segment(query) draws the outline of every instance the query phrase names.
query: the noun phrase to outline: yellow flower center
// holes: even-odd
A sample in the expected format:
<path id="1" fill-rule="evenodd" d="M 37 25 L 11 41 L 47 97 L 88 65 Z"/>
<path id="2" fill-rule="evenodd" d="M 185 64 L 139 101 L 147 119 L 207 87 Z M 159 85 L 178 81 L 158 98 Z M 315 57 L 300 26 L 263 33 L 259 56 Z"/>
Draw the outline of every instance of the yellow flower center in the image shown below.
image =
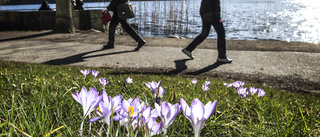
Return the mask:
<path id="1" fill-rule="evenodd" d="M 133 106 L 129 106 L 128 109 L 129 116 L 133 116 L 134 111 L 134 107 Z"/>
<path id="2" fill-rule="evenodd" d="M 157 121 L 152 124 L 154 125 L 158 123 L 158 122 Z"/>
<path id="3" fill-rule="evenodd" d="M 97 111 L 101 112 L 101 110 L 98 106 Z"/>

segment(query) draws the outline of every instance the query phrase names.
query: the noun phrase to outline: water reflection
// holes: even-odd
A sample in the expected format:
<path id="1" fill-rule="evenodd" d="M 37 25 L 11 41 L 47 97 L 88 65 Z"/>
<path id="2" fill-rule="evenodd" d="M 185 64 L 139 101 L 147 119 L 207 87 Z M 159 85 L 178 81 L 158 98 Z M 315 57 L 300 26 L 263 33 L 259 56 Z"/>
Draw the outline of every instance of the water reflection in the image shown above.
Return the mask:
<path id="1" fill-rule="evenodd" d="M 222 12 L 221 16 L 225 26 L 227 40 L 228 39 L 264 40 L 298 41 L 318 43 L 320 39 L 320 13 L 320 2 L 312 0 L 221 0 L 221 6 Z M 201 24 L 202 24 L 199 13 L 200 0 L 181 0 L 177 1 L 161 0 L 157 0 L 153 1 L 130 1 L 134 6 L 134 10 L 137 17 L 128 21 L 139 25 L 139 32 L 143 36 L 147 36 L 166 37 L 173 34 L 189 38 L 195 38 L 201 31 Z M 110 2 L 97 2 L 95 3 L 84 3 L 84 7 L 86 10 L 95 9 L 104 9 Z M 18 5 L 9 7 L 9 10 L 21 9 L 36 10 L 41 6 L 39 5 Z M 216 32 L 211 32 L 208 38 L 216 38 Z M 8 7 L 4 6 L 0 6 L 0 10 L 8 10 Z M 50 4 L 51 8 L 55 9 L 55 4 Z"/>

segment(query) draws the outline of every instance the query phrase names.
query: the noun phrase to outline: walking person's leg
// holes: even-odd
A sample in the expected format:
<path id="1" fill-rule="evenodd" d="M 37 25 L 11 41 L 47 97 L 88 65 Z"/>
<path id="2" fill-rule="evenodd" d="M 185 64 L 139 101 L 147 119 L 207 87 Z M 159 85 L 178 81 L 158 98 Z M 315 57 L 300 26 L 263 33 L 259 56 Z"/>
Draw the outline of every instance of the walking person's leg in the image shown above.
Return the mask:
<path id="1" fill-rule="evenodd" d="M 121 20 L 121 22 L 120 22 L 124 30 L 137 42 L 138 42 L 138 47 L 134 50 L 138 50 L 145 44 L 145 40 L 139 35 L 138 34 L 132 27 L 130 24 L 128 24 L 127 20 Z"/>
<path id="2" fill-rule="evenodd" d="M 195 57 L 192 54 L 193 50 L 206 39 L 209 34 L 211 27 L 210 19 L 206 18 L 207 15 L 201 16 L 202 18 L 203 25 L 202 26 L 202 30 L 200 34 L 185 48 L 182 50 L 183 52 L 184 53 L 192 59 Z"/>
<path id="3" fill-rule="evenodd" d="M 232 62 L 232 59 L 229 59 L 226 54 L 226 45 L 225 34 L 225 30 L 222 22 L 220 17 L 215 17 L 212 21 L 212 25 L 214 28 L 217 34 L 217 45 L 218 53 L 218 57 L 217 61 L 219 62 L 230 63 Z"/>
<path id="4" fill-rule="evenodd" d="M 103 47 L 103 48 L 107 49 L 112 48 L 114 48 L 115 38 L 115 32 L 116 28 L 120 21 L 120 19 L 116 16 L 118 15 L 113 15 L 112 20 L 109 25 L 109 32 L 108 36 L 109 34 L 109 39 L 108 44 Z"/>

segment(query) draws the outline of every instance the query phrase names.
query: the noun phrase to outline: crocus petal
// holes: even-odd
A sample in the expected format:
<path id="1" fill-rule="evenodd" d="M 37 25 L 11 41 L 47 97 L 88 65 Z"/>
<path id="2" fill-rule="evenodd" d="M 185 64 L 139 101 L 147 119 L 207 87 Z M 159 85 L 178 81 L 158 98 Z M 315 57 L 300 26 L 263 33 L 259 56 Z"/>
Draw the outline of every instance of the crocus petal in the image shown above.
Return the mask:
<path id="1" fill-rule="evenodd" d="M 74 100 L 75 100 L 79 103 L 81 104 L 81 101 L 78 95 L 78 91 L 76 91 L 76 95 L 75 96 L 72 92 L 71 94 Z"/>
<path id="2" fill-rule="evenodd" d="M 171 118 L 170 116 L 169 120 L 165 121 L 167 122 L 166 125 L 168 125 L 168 126 L 172 124 L 175 119 L 180 112 L 180 105 L 177 103 L 171 106 Z"/>
<path id="3" fill-rule="evenodd" d="M 120 126 L 125 126 L 129 124 L 129 119 L 128 118 L 124 118 L 120 120 Z"/>
<path id="4" fill-rule="evenodd" d="M 217 105 L 217 101 L 213 102 L 213 104 L 210 100 L 206 105 L 205 108 L 205 112 L 204 117 L 206 120 L 209 119 L 209 118 L 215 111 Z"/>
<path id="5" fill-rule="evenodd" d="M 154 103 L 155 109 L 159 116 L 161 115 L 161 107 L 156 103 Z"/>
<path id="6" fill-rule="evenodd" d="M 169 103 L 163 102 L 162 101 L 161 108 L 161 112 L 163 113 L 161 113 L 166 119 L 169 118 L 170 118 L 171 114 L 171 109 L 169 105 L 167 104 Z"/>
<path id="7" fill-rule="evenodd" d="M 132 84 L 133 82 L 131 78 L 129 76 L 126 80 L 127 84 Z"/>
<path id="8" fill-rule="evenodd" d="M 89 123 L 97 121 L 101 119 L 101 117 L 95 117 L 91 119 L 87 122 Z"/>
<path id="9" fill-rule="evenodd" d="M 151 112 L 151 117 L 152 117 L 156 118 L 160 116 L 157 110 L 155 109 L 154 108 Z"/>
<path id="10" fill-rule="evenodd" d="M 113 117 L 113 121 L 118 121 L 122 119 L 122 116 L 121 115 L 117 115 Z"/>
<path id="11" fill-rule="evenodd" d="M 259 90 L 253 87 L 250 87 L 249 90 L 252 96 L 253 95 Z"/>
<path id="12" fill-rule="evenodd" d="M 110 102 L 110 99 L 107 94 L 105 90 L 103 90 L 102 94 L 103 98 L 103 102 Z"/>
<path id="13" fill-rule="evenodd" d="M 198 79 L 193 79 L 191 82 L 193 82 L 191 83 L 195 85 L 198 81 L 196 80 Z"/>
<path id="14" fill-rule="evenodd" d="M 193 104 L 192 102 L 191 108 L 192 112 L 195 117 L 194 121 L 195 120 L 201 120 L 203 118 L 204 112 L 205 111 L 203 103 L 198 99 L 194 99 Z"/>
<path id="15" fill-rule="evenodd" d="M 128 109 L 130 106 L 129 102 L 127 100 L 123 100 L 121 106 L 122 106 L 122 110 L 123 110 L 127 113 L 128 113 Z"/>
<path id="16" fill-rule="evenodd" d="M 258 91 L 258 97 L 265 96 L 266 92 L 265 94 L 264 90 L 259 88 Z"/>
<path id="17" fill-rule="evenodd" d="M 205 81 L 204 85 L 205 84 L 207 86 L 211 84 L 211 82 L 209 81 Z"/>
<path id="18" fill-rule="evenodd" d="M 184 115 L 186 114 L 186 108 L 189 108 L 188 104 L 186 103 L 184 99 L 181 98 L 180 101 L 180 105 L 183 112 L 183 116 Z"/>
<path id="19" fill-rule="evenodd" d="M 112 98 L 113 111 L 115 112 L 120 110 L 121 109 L 121 105 L 122 97 L 121 95 L 118 95 Z"/>

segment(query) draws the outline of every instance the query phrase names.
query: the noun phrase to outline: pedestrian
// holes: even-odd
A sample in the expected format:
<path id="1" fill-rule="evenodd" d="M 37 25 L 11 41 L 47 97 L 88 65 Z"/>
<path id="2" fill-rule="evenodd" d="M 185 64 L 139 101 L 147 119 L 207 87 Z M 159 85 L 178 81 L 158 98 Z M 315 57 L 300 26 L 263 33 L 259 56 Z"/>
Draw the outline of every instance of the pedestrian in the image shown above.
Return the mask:
<path id="1" fill-rule="evenodd" d="M 201 3 L 200 10 L 200 14 L 202 21 L 202 31 L 186 48 L 182 49 L 183 54 L 184 53 L 192 59 L 194 59 L 193 52 L 196 47 L 206 39 L 209 34 L 211 28 L 211 24 L 213 26 L 218 36 L 217 37 L 217 43 L 218 55 L 217 62 L 230 63 L 232 62 L 232 59 L 228 58 L 226 55 L 226 48 L 225 31 L 220 15 L 221 11 L 220 4 L 220 0 L 202 0 Z"/>
<path id="2" fill-rule="evenodd" d="M 84 10 L 83 5 L 83 1 L 81 0 L 76 0 L 75 4 L 76 4 L 74 9 L 77 10 Z"/>
<path id="3" fill-rule="evenodd" d="M 47 1 L 43 1 L 43 2 L 41 6 L 38 10 L 41 11 L 45 10 L 49 11 L 53 11 L 48 4 L 48 2 Z"/>
<path id="4" fill-rule="evenodd" d="M 113 12 L 112 19 L 109 25 L 109 40 L 107 44 L 102 47 L 105 49 L 109 49 L 114 48 L 115 38 L 115 31 L 118 24 L 121 23 L 123 29 L 137 42 L 138 42 L 138 46 L 135 49 L 135 51 L 137 51 L 145 44 L 145 40 L 140 36 L 137 33 L 131 26 L 132 25 L 128 24 L 127 19 L 122 19 L 118 17 L 118 14 L 116 10 L 116 6 L 123 3 L 128 2 L 128 0 L 112 0 L 107 8 L 108 11 L 112 11 Z"/>
<path id="5" fill-rule="evenodd" d="M 76 9 L 75 8 L 76 4 L 75 5 L 76 1 L 75 0 L 71 0 L 71 7 L 72 11 Z"/>
<path id="6" fill-rule="evenodd" d="M 109 26 L 109 23 L 112 19 L 110 13 L 106 10 L 102 10 L 100 18 L 102 20 L 103 28 L 104 31 L 108 30 Z"/>

